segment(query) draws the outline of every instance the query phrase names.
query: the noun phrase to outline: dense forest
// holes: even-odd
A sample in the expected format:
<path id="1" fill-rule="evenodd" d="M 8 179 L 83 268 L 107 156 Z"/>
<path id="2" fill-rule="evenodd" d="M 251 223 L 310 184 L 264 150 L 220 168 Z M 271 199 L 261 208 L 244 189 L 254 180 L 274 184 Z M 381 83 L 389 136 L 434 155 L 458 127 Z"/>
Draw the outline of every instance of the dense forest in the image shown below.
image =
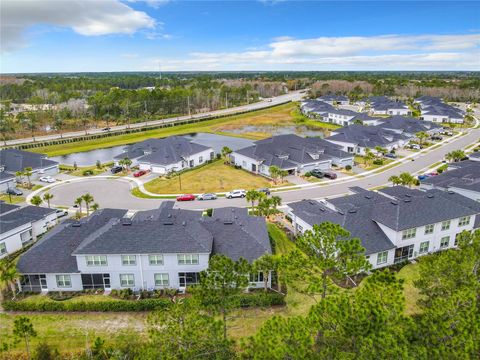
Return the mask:
<path id="1" fill-rule="evenodd" d="M 262 98 L 277 96 L 289 91 L 309 88 L 311 98 L 327 94 L 346 94 L 353 100 L 370 95 L 384 95 L 411 98 L 422 95 L 438 96 L 448 101 L 478 101 L 480 97 L 480 74 L 476 72 L 248 72 L 222 72 L 206 73 L 181 72 L 143 73 L 103 73 L 21 74 L 0 76 L 1 124 L 3 138 L 24 137 L 30 134 L 40 134 L 105 126 L 111 123 L 120 124 L 216 110 L 255 102 Z"/>

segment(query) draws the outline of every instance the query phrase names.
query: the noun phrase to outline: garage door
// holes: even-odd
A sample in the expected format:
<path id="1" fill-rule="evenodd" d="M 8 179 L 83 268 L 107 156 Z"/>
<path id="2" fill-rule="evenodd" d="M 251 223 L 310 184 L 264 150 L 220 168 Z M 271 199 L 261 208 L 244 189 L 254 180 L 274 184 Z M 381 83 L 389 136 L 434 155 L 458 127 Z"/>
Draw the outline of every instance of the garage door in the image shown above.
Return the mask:
<path id="1" fill-rule="evenodd" d="M 329 170 L 330 168 L 330 162 L 323 162 L 321 163 L 308 165 L 303 167 L 302 172 L 308 172 L 314 169 L 325 170 Z"/>
<path id="2" fill-rule="evenodd" d="M 165 168 L 161 166 L 152 166 L 152 172 L 155 173 L 161 174 L 165 174 Z"/>

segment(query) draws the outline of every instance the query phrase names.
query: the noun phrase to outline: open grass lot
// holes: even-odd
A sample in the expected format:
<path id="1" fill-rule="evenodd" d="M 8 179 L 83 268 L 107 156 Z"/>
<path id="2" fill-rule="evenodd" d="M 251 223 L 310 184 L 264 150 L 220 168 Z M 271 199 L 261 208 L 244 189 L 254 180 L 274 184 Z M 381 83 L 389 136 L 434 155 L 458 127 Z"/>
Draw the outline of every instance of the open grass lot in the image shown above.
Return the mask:
<path id="1" fill-rule="evenodd" d="M 270 108 L 233 116 L 229 116 L 188 124 L 157 129 L 137 133 L 120 135 L 98 139 L 55 145 L 46 146 L 28 150 L 35 152 L 44 153 L 50 156 L 58 156 L 72 153 L 92 150 L 100 148 L 110 147 L 138 142 L 150 138 L 155 137 L 160 138 L 175 135 L 182 135 L 197 132 L 215 133 L 224 135 L 242 137 L 256 140 L 266 138 L 272 134 L 262 132 L 235 134 L 226 131 L 236 129 L 248 125 L 263 126 L 268 125 L 281 126 L 302 125 L 314 128 L 325 129 L 330 129 L 337 128 L 337 126 L 307 119 L 297 112 L 298 103 L 289 103 Z"/>
<path id="2" fill-rule="evenodd" d="M 177 175 L 169 179 L 163 178 L 158 178 L 144 184 L 145 189 L 151 192 L 161 194 L 219 192 L 224 192 L 239 188 L 252 189 L 272 186 L 270 181 L 263 177 L 252 174 L 244 170 L 239 169 L 226 165 L 221 161 L 216 161 L 196 169 L 189 170 L 181 175 L 182 188 L 180 190 L 180 182 Z"/>
<path id="3" fill-rule="evenodd" d="M 412 263 L 405 266 L 397 273 L 397 277 L 404 280 L 404 294 L 406 301 L 406 314 L 411 315 L 419 313 L 420 310 L 417 303 L 421 296 L 418 290 L 414 285 L 414 281 L 419 278 L 418 267 L 418 263 Z"/>

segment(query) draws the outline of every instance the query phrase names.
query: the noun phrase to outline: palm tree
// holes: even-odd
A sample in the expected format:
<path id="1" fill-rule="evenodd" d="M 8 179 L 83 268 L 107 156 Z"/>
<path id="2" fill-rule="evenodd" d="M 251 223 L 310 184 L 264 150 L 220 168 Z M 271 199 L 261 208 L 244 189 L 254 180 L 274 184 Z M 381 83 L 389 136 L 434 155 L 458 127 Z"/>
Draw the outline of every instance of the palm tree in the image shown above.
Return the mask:
<path id="1" fill-rule="evenodd" d="M 224 146 L 221 150 L 221 154 L 224 159 L 224 163 L 228 164 L 230 161 L 229 155 L 232 153 L 232 149 L 226 146 Z"/>
<path id="2" fill-rule="evenodd" d="M 87 212 L 87 216 L 89 215 L 90 205 L 94 200 L 93 196 L 91 194 L 87 193 L 86 194 L 82 196 L 82 198 L 85 203 Z"/>
<path id="3" fill-rule="evenodd" d="M 125 157 L 125 158 L 119 161 L 119 165 L 120 165 L 127 170 L 128 170 L 130 165 L 132 164 L 132 160 L 131 160 L 127 157 Z"/>
<path id="4" fill-rule="evenodd" d="M 375 148 L 377 155 L 381 154 L 383 155 L 387 153 L 389 151 L 385 148 L 380 146 L 376 146 Z"/>
<path id="5" fill-rule="evenodd" d="M 446 159 L 451 162 L 455 162 L 459 161 L 465 157 L 466 156 L 464 151 L 462 150 L 454 150 L 445 155 L 445 157 Z"/>
<path id="6" fill-rule="evenodd" d="M 399 174 L 399 178 L 400 180 L 402 185 L 407 186 L 410 188 L 415 182 L 415 177 L 412 175 L 406 172 Z"/>
<path id="7" fill-rule="evenodd" d="M 40 206 L 42 203 L 43 202 L 41 197 L 37 195 L 36 195 L 32 197 L 31 202 L 32 204 L 36 206 Z"/>
<path id="8" fill-rule="evenodd" d="M 95 204 L 92 204 L 91 208 L 93 212 L 97 211 L 99 208 L 99 204 L 97 203 L 93 203 Z"/>
<path id="9" fill-rule="evenodd" d="M 395 185 L 393 186 L 401 184 L 402 181 L 401 180 L 399 177 L 399 176 L 394 175 L 392 176 L 387 180 L 393 183 L 391 184 Z"/>
<path id="10" fill-rule="evenodd" d="M 83 197 L 78 197 L 74 202 L 75 205 L 78 205 L 78 212 L 81 216 L 82 210 Z"/>
<path id="11" fill-rule="evenodd" d="M 374 155 L 369 148 L 366 148 L 365 151 L 364 159 L 365 161 L 365 166 L 369 166 L 370 162 L 374 159 L 375 156 Z"/>
<path id="12" fill-rule="evenodd" d="M 9 261 L 7 258 L 0 260 L 0 302 L 4 300 L 5 296 L 5 292 L 9 287 L 13 294 L 15 294 L 16 288 L 16 282 L 19 277 L 16 267 L 15 261 Z"/>
<path id="13" fill-rule="evenodd" d="M 288 176 L 288 171 L 286 170 L 281 169 L 279 172 L 279 174 L 278 174 L 280 178 L 281 182 L 283 182 L 285 177 Z"/>
<path id="14" fill-rule="evenodd" d="M 48 192 L 44 194 L 43 199 L 44 200 L 47 202 L 48 206 L 49 209 L 50 207 L 50 201 L 54 196 Z"/>
<path id="15" fill-rule="evenodd" d="M 28 183 L 29 188 L 33 187 L 32 186 L 30 177 L 32 176 L 32 168 L 30 167 L 26 167 L 25 169 L 24 167 L 24 171 L 23 174 L 27 177 Z"/>
<path id="16" fill-rule="evenodd" d="M 24 175 L 23 171 L 17 171 L 15 174 L 16 177 L 19 182 L 20 180 L 20 183 L 23 183 L 23 175 Z"/>
<path id="17" fill-rule="evenodd" d="M 248 190 L 246 194 L 246 200 L 252 203 L 252 210 L 254 214 L 255 212 L 255 201 L 256 201 L 260 202 L 262 199 L 266 197 L 265 193 L 254 190 Z"/>
<path id="18" fill-rule="evenodd" d="M 425 139 L 428 138 L 429 135 L 425 132 L 424 131 L 420 131 L 415 134 L 419 141 L 420 145 L 422 145 Z"/>
<path id="19" fill-rule="evenodd" d="M 269 171 L 270 175 L 276 185 L 277 181 L 277 180 L 280 174 L 281 170 L 280 168 L 274 165 L 269 167 Z"/>

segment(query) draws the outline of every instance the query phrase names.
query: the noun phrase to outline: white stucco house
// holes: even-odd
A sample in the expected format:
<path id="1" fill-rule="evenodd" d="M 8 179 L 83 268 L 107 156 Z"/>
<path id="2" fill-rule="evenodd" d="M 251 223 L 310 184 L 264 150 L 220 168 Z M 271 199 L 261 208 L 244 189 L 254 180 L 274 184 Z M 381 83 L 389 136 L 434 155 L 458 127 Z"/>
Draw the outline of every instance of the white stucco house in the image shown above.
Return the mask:
<path id="1" fill-rule="evenodd" d="M 192 168 L 214 159 L 215 154 L 213 148 L 198 144 L 179 135 L 160 139 L 149 139 L 126 147 L 124 152 L 114 157 L 114 163 L 118 166 L 120 159 L 129 158 L 132 162 L 132 166 L 137 166 L 142 170 L 147 170 L 157 174 L 166 174 L 173 171 L 180 171 L 188 168 Z"/>
<path id="2" fill-rule="evenodd" d="M 367 258 L 374 269 L 413 259 L 420 256 L 456 246 L 457 235 L 464 231 L 471 231 L 480 227 L 480 204 L 457 193 L 438 190 L 420 191 L 398 186 L 375 192 L 353 187 L 353 195 L 322 201 L 306 200 L 288 204 L 287 213 L 291 218 L 295 232 L 299 234 L 312 229 L 313 225 L 328 221 L 339 224 L 350 232 L 351 236 L 359 238 L 366 251 Z"/>
<path id="3" fill-rule="evenodd" d="M 57 224 L 57 219 L 56 210 L 41 207 L 31 206 L 21 206 L 8 204 L 0 200 L 0 259 L 14 253 L 26 245 L 36 241 L 40 235 L 44 234 L 49 229 Z"/>
<path id="4" fill-rule="evenodd" d="M 272 251 L 264 217 L 250 216 L 246 208 L 229 208 L 215 209 L 211 217 L 202 216 L 202 212 L 177 209 L 173 209 L 173 202 L 163 202 L 159 209 L 138 212 L 131 217 L 127 217 L 127 210 L 113 209 L 102 209 L 79 221 L 67 220 L 49 233 L 39 242 L 21 256 L 17 264 L 18 270 L 22 275 L 20 286 L 23 291 L 76 291 L 95 288 L 108 289 L 120 289 L 129 288 L 135 291 L 165 288 L 183 289 L 198 283 L 200 272 L 207 269 L 210 256 L 217 254 L 222 254 L 236 260 L 243 258 L 250 262 Z M 250 287 L 264 287 L 263 272 L 250 276 Z M 270 274 L 265 274 L 270 285 Z"/>

